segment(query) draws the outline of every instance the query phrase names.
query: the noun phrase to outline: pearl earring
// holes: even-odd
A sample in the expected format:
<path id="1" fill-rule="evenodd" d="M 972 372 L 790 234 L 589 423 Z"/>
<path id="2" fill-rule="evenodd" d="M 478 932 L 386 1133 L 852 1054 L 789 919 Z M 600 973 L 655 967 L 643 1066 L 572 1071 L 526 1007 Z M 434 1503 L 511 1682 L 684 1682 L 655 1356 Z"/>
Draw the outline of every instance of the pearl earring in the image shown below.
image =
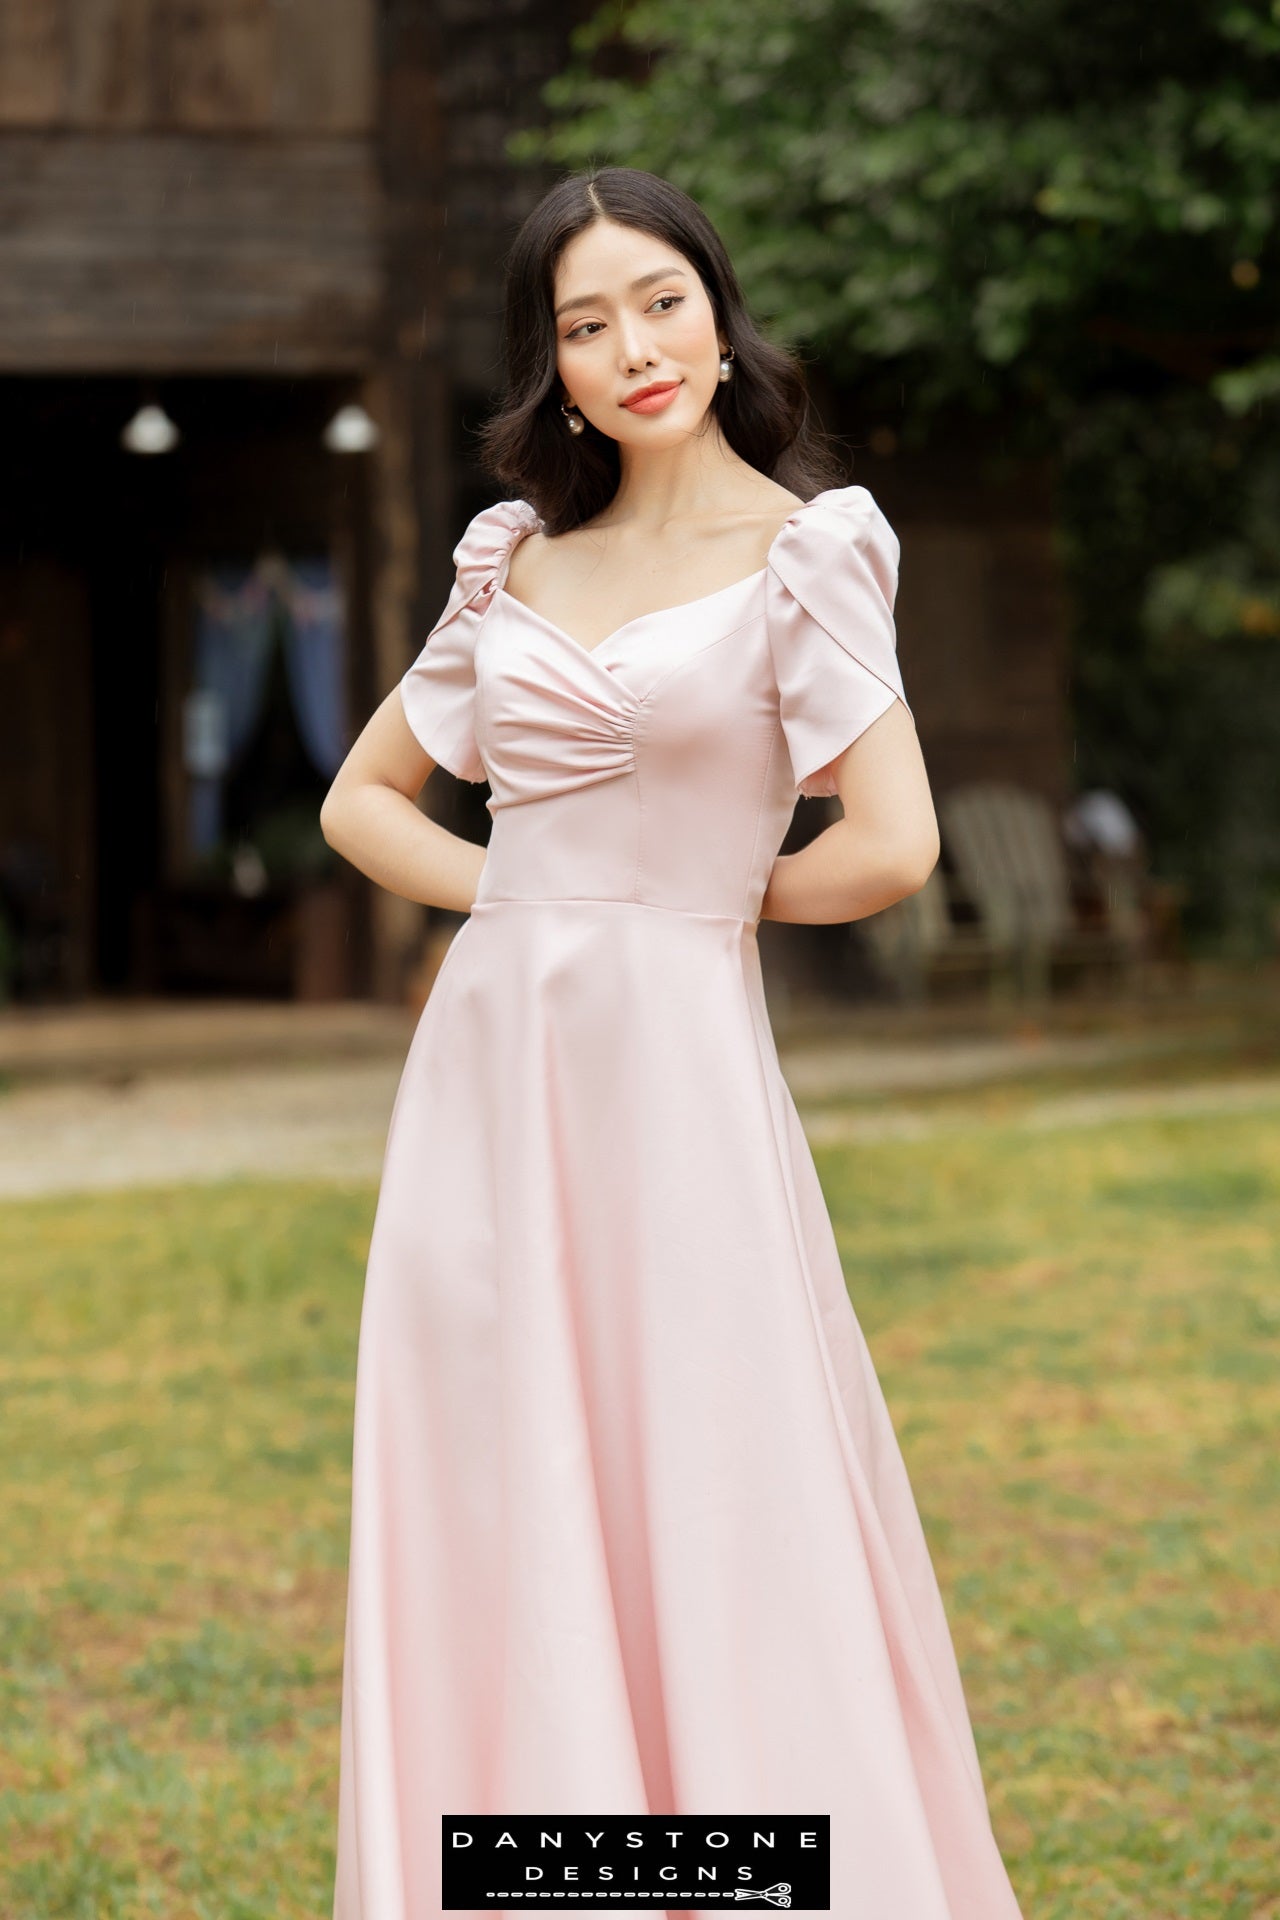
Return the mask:
<path id="1" fill-rule="evenodd" d="M 721 357 L 718 378 L 720 383 L 726 383 L 732 376 L 732 362 L 736 357 L 734 348 L 730 345 Z"/>
<path id="2" fill-rule="evenodd" d="M 560 410 L 566 419 L 570 432 L 576 435 L 583 432 L 585 423 L 581 415 L 575 411 L 571 411 L 562 401 Z"/>

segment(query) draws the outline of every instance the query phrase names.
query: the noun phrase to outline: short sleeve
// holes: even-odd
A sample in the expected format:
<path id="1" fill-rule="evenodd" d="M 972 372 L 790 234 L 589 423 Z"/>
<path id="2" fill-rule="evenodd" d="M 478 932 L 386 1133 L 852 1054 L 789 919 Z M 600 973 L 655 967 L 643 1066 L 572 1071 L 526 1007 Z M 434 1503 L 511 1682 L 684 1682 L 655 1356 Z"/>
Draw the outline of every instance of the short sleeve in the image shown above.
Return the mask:
<path id="1" fill-rule="evenodd" d="M 766 571 L 767 616 L 770 648 L 778 691 L 780 720 L 798 793 L 813 797 L 837 794 L 832 764 L 897 698 L 907 705 L 898 663 L 893 610 L 897 591 L 899 543 L 887 520 L 866 488 L 852 487 L 822 492 L 792 515 L 774 541 Z"/>
<path id="2" fill-rule="evenodd" d="M 452 556 L 456 572 L 455 583 L 440 619 L 429 634 L 418 656 L 399 682 L 401 702 L 409 728 L 430 758 L 460 779 L 480 783 L 488 778 L 477 738 L 475 652 L 477 639 L 517 539 L 540 524 L 533 508 L 523 501 L 503 501 L 483 510 L 471 520 Z"/>

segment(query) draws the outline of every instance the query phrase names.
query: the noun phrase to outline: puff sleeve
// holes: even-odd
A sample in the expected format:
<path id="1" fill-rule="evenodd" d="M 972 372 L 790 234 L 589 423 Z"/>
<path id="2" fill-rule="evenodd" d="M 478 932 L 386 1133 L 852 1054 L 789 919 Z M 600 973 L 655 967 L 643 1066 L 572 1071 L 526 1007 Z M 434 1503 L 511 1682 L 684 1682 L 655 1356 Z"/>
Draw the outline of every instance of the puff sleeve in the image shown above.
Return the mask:
<path id="1" fill-rule="evenodd" d="M 539 526 L 538 517 L 525 501 L 502 501 L 483 510 L 472 519 L 454 551 L 455 583 L 443 612 L 399 685 L 402 708 L 411 731 L 431 759 L 462 780 L 478 783 L 488 778 L 476 735 L 475 643 L 518 538 Z"/>
<path id="2" fill-rule="evenodd" d="M 821 493 L 792 515 L 773 542 L 766 571 L 766 604 L 770 651 L 778 690 L 780 719 L 798 793 L 812 797 L 836 795 L 832 764 L 898 697 L 907 705 L 898 663 L 893 613 L 898 577 L 899 543 L 887 520 L 865 487 L 850 487 Z"/>

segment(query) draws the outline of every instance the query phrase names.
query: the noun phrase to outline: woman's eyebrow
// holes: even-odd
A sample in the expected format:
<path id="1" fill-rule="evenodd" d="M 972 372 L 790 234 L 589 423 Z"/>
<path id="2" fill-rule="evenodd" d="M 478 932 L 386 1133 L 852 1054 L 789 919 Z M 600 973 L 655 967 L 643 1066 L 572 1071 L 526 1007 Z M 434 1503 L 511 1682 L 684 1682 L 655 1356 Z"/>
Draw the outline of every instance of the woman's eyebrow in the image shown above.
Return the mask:
<path id="1" fill-rule="evenodd" d="M 568 311 L 593 305 L 603 305 L 608 297 L 600 293 L 593 293 L 568 300 L 556 309 L 554 315 L 557 319 Z M 636 291 L 656 281 L 677 275 L 687 277 L 680 267 L 672 265 L 644 275 L 631 283 L 629 290 Z"/>

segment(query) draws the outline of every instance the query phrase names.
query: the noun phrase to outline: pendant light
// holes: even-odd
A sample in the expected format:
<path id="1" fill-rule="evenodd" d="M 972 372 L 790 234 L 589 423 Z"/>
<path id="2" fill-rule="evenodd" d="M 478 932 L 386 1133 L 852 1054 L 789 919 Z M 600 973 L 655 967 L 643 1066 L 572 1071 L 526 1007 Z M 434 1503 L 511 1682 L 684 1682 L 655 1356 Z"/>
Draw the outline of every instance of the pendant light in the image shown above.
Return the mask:
<path id="1" fill-rule="evenodd" d="M 177 445 L 181 437 L 178 428 L 160 405 L 148 403 L 139 407 L 120 434 L 121 445 L 131 453 L 149 455 L 168 453 Z"/>

